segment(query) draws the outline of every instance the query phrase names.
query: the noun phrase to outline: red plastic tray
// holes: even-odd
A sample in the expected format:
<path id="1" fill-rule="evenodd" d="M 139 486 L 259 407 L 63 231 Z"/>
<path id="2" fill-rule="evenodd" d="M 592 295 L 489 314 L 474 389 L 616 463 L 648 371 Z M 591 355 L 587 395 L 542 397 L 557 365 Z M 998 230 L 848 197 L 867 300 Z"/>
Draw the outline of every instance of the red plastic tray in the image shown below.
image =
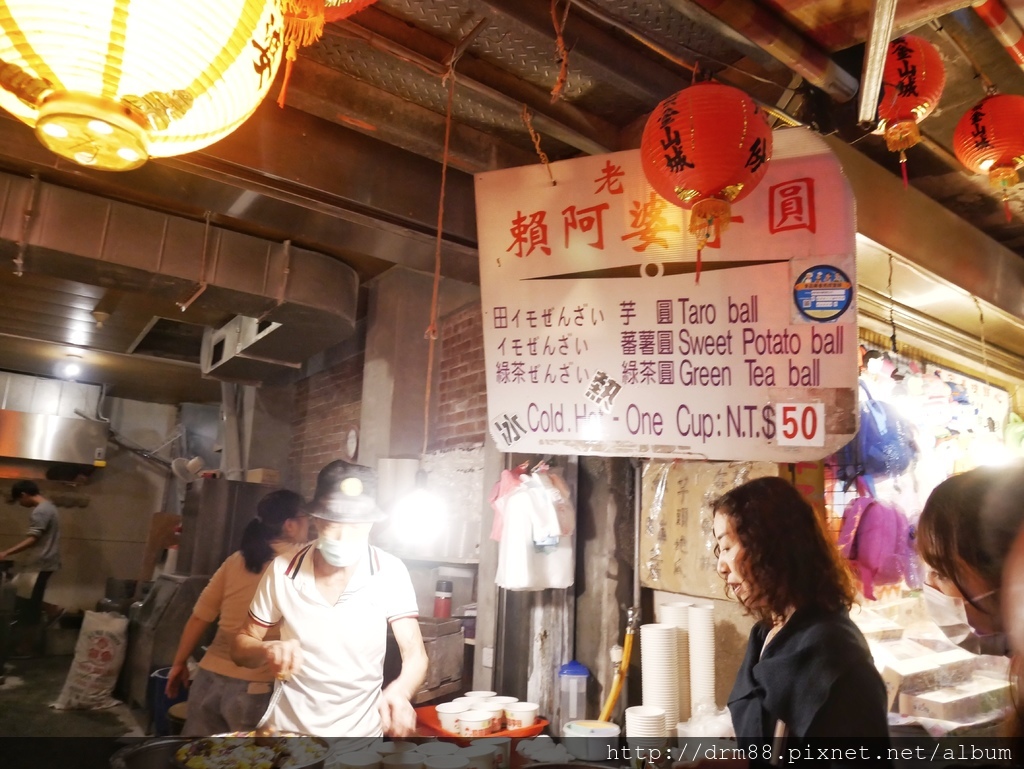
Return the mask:
<path id="1" fill-rule="evenodd" d="M 447 731 L 442 728 L 434 706 L 424 706 L 415 709 L 417 716 L 417 731 L 423 736 L 433 736 L 451 738 L 468 744 L 470 740 L 453 733 Z M 547 726 L 549 722 L 545 719 L 538 717 L 533 725 L 519 729 L 507 729 L 491 733 L 487 737 L 500 737 L 523 738 L 535 737 L 541 734 Z"/>

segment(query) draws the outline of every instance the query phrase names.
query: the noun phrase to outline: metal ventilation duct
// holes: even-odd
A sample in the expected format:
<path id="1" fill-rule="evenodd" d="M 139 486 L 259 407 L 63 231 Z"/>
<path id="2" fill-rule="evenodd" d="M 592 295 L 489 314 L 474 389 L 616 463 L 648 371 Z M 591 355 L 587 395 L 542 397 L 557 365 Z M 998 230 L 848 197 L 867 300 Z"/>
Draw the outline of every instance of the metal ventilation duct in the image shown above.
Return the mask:
<path id="1" fill-rule="evenodd" d="M 13 262 L 15 269 L 150 295 L 175 302 L 184 307 L 195 305 L 276 324 L 271 355 L 263 356 L 269 363 L 280 362 L 282 368 L 294 368 L 312 355 L 350 336 L 355 328 L 359 277 L 349 266 L 325 255 L 172 215 L 9 174 L 0 174 L 0 252 Z M 210 378 L 229 378 L 212 371 Z"/>

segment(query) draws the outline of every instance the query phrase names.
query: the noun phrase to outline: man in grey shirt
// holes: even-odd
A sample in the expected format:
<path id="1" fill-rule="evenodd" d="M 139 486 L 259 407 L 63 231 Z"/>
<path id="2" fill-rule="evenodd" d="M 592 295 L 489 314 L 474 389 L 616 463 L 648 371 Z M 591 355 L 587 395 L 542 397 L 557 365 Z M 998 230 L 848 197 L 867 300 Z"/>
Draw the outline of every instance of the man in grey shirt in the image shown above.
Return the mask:
<path id="1" fill-rule="evenodd" d="M 52 573 L 60 568 L 60 529 L 58 511 L 54 504 L 42 496 L 36 483 L 28 480 L 14 482 L 11 492 L 10 502 L 16 502 L 22 506 L 33 508 L 24 540 L 4 551 L 0 551 L 0 560 L 7 560 L 11 555 L 28 551 L 20 570 L 23 576 L 33 580 L 30 598 L 17 598 L 17 624 L 22 632 L 39 624 L 46 585 Z M 27 636 L 23 636 L 25 642 L 30 643 Z"/>

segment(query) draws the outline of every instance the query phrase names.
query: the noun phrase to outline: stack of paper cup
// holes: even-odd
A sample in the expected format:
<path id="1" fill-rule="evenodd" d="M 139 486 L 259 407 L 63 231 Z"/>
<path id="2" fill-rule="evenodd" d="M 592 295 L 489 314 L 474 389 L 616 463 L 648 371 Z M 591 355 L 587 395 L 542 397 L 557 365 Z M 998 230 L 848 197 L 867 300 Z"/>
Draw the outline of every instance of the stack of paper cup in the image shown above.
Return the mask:
<path id="1" fill-rule="evenodd" d="M 675 725 L 678 721 L 678 631 L 674 626 L 666 624 L 647 624 L 640 627 L 642 690 L 642 705 L 660 708 L 665 712 L 667 724 Z"/>
<path id="2" fill-rule="evenodd" d="M 713 606 L 709 605 L 688 606 L 690 691 L 691 699 L 691 717 L 716 708 L 715 695 L 715 640 Z"/>
<path id="3" fill-rule="evenodd" d="M 650 706 L 635 706 L 625 709 L 626 739 L 629 746 L 634 748 L 655 749 L 663 748 L 668 743 L 668 731 L 666 727 L 666 713 L 663 708 Z"/>
<path id="4" fill-rule="evenodd" d="M 676 602 L 667 604 L 661 606 L 660 619 L 662 623 L 676 627 L 677 631 L 678 666 L 678 715 L 680 721 L 687 721 L 690 716 L 690 684 L 689 661 L 689 615 L 688 610 L 693 604 L 689 602 Z"/>

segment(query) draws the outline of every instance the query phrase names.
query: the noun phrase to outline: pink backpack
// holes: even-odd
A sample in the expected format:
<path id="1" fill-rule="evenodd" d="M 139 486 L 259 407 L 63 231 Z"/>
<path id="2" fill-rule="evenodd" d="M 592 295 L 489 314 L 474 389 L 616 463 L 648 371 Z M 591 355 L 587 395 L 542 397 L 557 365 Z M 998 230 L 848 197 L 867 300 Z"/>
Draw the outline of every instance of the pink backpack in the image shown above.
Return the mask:
<path id="1" fill-rule="evenodd" d="M 874 600 L 874 586 L 898 584 L 909 574 L 912 567 L 913 551 L 909 522 L 903 513 L 895 506 L 881 502 L 868 496 L 862 496 L 855 499 L 846 511 L 844 516 L 838 544 L 842 553 L 850 562 L 861 580 L 865 597 Z"/>

